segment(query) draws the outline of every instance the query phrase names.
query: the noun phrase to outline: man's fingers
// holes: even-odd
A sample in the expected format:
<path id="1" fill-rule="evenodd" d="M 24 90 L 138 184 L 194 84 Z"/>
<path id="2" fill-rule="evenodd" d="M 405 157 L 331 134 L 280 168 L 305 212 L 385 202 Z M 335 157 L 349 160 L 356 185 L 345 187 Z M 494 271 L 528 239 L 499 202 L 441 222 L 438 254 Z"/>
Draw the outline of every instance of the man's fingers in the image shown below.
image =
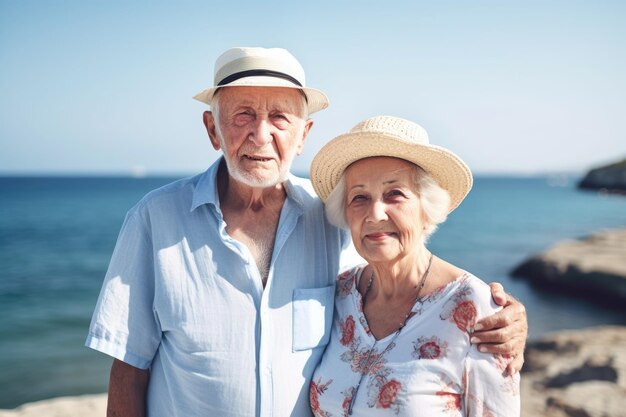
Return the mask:
<path id="1" fill-rule="evenodd" d="M 527 334 L 527 330 L 524 322 L 519 321 L 513 323 L 506 327 L 497 328 L 493 330 L 477 332 L 472 333 L 470 340 L 472 344 L 490 343 L 495 344 L 501 344 L 513 341 L 515 343 L 519 343 L 515 340 L 525 340 Z M 518 354 L 522 352 L 514 352 Z"/>
<path id="2" fill-rule="evenodd" d="M 525 341 L 521 338 L 517 337 L 511 339 L 506 342 L 502 343 L 482 343 L 478 344 L 478 351 L 485 352 L 497 354 L 502 354 L 512 356 L 522 356 L 524 351 Z"/>
<path id="3" fill-rule="evenodd" d="M 501 284 L 497 282 L 489 283 L 490 289 L 491 287 L 492 296 L 497 305 L 504 306 L 509 302 L 509 298 L 504 290 L 504 288 Z"/>
<path id="4" fill-rule="evenodd" d="M 482 343 L 478 345 L 478 350 L 483 353 L 502 354 L 510 354 L 512 345 L 508 343 Z"/>
<path id="5" fill-rule="evenodd" d="M 506 333 L 506 329 L 502 328 L 499 329 L 481 332 L 475 332 L 471 334 L 471 338 L 470 340 L 472 344 L 490 343 L 499 344 L 503 343 L 507 341 Z"/>
<path id="6" fill-rule="evenodd" d="M 524 356 L 522 355 L 518 355 L 513 358 L 513 359 L 509 364 L 507 367 L 506 371 L 508 375 L 512 375 L 516 373 L 517 372 L 521 371 L 522 368 L 524 363 Z"/>
<path id="7" fill-rule="evenodd" d="M 499 350 L 495 353 L 501 353 L 504 348 L 504 352 L 517 355 L 519 354 L 523 354 L 523 351 L 528 330 L 525 321 L 516 321 L 505 327 L 500 327 L 492 330 L 484 331 L 476 331 L 469 336 L 471 336 L 470 341 L 473 344 L 484 344 L 497 345 Z"/>
<path id="8" fill-rule="evenodd" d="M 504 292 L 504 288 L 502 284 L 498 282 L 493 282 L 489 283 L 490 288 L 491 286 L 492 293 L 496 292 Z"/>
<path id="9" fill-rule="evenodd" d="M 526 324 L 526 311 L 524 305 L 512 297 L 508 297 L 509 303 L 506 307 L 497 313 L 486 317 L 478 321 L 474 327 L 474 331 L 481 331 L 495 329 L 508 326 L 520 321 Z"/>
<path id="10" fill-rule="evenodd" d="M 474 327 L 475 332 L 490 330 L 493 329 L 498 329 L 510 325 L 513 321 L 511 317 L 510 311 L 501 310 L 501 311 L 486 317 L 478 321 Z"/>
<path id="11" fill-rule="evenodd" d="M 501 284 L 492 282 L 490 285 L 494 301 L 505 307 L 499 312 L 479 320 L 476 324 L 470 340 L 472 344 L 476 344 L 479 351 L 488 353 L 512 356 L 511 362 L 507 365 L 506 372 L 511 376 L 522 368 L 524 361 L 523 357 L 528 328 L 525 307 L 519 301 L 505 293 Z"/>

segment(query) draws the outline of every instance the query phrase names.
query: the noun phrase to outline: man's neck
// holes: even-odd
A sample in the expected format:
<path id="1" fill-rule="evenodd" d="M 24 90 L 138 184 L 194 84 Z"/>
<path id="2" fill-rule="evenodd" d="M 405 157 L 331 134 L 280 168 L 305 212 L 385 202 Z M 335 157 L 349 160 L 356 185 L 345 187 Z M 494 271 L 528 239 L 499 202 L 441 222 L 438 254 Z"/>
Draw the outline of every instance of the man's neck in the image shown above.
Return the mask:
<path id="1" fill-rule="evenodd" d="M 286 191 L 285 187 L 282 183 L 269 187 L 253 187 L 236 180 L 228 172 L 225 166 L 221 166 L 218 172 L 217 181 L 219 198 L 222 209 L 226 208 L 237 211 L 247 211 L 258 212 L 264 210 L 280 211 L 286 198 Z"/>
<path id="2" fill-rule="evenodd" d="M 226 225 L 226 231 L 231 237 L 247 246 L 256 263 L 263 285 L 265 285 L 269 274 L 276 231 L 281 213 L 286 197 L 285 187 L 281 184 L 266 188 L 257 188 L 248 186 L 232 178 L 224 166 L 218 172 L 218 191 L 221 209 Z"/>

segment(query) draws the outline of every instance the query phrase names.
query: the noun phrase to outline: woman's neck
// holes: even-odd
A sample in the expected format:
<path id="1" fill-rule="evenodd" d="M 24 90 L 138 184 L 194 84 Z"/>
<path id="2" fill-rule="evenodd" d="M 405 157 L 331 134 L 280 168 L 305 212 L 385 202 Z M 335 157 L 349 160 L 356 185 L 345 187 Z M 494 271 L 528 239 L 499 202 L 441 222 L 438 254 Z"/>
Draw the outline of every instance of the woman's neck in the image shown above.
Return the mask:
<path id="1" fill-rule="evenodd" d="M 394 299 L 399 296 L 403 298 L 408 294 L 414 294 L 415 290 L 426 273 L 429 266 L 432 254 L 423 246 L 418 252 L 402 259 L 391 262 L 370 263 L 376 284 L 372 290 L 372 296 L 376 297 L 382 297 L 386 300 Z"/>

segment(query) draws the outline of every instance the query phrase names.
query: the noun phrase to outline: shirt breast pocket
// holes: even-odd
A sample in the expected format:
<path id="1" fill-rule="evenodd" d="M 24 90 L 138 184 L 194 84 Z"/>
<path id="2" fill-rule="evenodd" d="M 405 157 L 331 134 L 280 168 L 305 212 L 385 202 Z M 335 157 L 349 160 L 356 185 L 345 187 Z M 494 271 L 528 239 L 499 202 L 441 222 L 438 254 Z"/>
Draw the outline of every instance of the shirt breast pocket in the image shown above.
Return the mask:
<path id="1" fill-rule="evenodd" d="M 293 351 L 298 351 L 312 349 L 318 347 L 322 347 L 328 344 L 333 314 L 335 287 L 333 284 L 332 286 L 308 289 L 294 289 L 293 294 Z"/>

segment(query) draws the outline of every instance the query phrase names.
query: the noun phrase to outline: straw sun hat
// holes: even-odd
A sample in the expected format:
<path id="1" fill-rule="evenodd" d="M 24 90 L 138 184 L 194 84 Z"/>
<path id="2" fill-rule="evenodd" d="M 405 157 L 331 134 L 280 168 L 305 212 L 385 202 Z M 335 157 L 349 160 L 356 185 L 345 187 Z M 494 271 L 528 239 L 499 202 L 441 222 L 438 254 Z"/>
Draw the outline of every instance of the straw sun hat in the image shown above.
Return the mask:
<path id="1" fill-rule="evenodd" d="M 383 156 L 400 158 L 418 165 L 432 176 L 442 188 L 449 192 L 451 200 L 450 212 L 459 205 L 471 189 L 473 181 L 470 169 L 459 157 L 447 149 L 430 144 L 426 130 L 417 124 L 404 119 L 388 116 L 377 116 L 359 123 L 350 131 L 335 138 L 325 145 L 314 158 L 311 166 L 310 177 L 314 188 L 319 197 L 325 201 L 338 182 L 345 169 L 351 164 L 361 159 L 376 156 Z"/>
<path id="2" fill-rule="evenodd" d="M 309 114 L 325 109 L 329 103 L 327 96 L 319 90 L 306 87 L 304 69 L 294 56 L 286 50 L 281 48 L 237 47 L 226 51 L 216 59 L 214 70 L 214 86 L 204 90 L 193 98 L 210 105 L 215 92 L 222 87 L 251 86 L 296 88 L 302 90 L 306 97 Z"/>

